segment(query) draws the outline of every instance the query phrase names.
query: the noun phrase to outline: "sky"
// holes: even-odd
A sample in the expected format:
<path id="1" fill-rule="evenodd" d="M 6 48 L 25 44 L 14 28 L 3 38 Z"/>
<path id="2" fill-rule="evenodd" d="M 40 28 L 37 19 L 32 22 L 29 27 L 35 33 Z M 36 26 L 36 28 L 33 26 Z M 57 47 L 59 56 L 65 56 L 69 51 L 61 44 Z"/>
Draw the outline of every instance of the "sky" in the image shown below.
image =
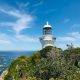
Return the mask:
<path id="1" fill-rule="evenodd" d="M 56 37 L 56 41 L 54 45 L 63 49 L 65 49 L 67 48 L 66 45 L 69 44 L 73 43 L 74 47 L 80 47 L 80 0 L 0 0 L 0 51 L 17 51 L 34 50 L 40 50 L 42 47 L 38 38 L 42 36 L 42 30 L 47 20 L 52 27 L 53 29 L 53 37 Z"/>

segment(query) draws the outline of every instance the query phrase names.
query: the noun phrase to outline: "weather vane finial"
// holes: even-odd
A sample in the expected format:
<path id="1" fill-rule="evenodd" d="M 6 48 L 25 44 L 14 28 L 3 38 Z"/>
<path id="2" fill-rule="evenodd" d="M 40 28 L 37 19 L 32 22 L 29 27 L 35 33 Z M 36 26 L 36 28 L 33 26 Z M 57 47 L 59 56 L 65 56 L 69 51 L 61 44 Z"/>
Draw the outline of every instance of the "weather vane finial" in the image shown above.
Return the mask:
<path id="1" fill-rule="evenodd" d="M 47 23 L 46 21 L 47 25 L 49 25 L 48 20 Z"/>

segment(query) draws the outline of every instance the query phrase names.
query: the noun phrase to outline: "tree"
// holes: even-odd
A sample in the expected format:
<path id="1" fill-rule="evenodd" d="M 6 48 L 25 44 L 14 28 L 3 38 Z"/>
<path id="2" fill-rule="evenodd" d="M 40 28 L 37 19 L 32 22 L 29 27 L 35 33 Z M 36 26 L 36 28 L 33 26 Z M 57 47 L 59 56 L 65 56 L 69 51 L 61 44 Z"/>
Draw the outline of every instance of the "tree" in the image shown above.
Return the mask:
<path id="1" fill-rule="evenodd" d="M 8 70 L 8 74 L 6 75 L 4 80 L 9 80 L 13 79 L 18 80 L 22 79 L 23 80 L 74 80 L 72 79 L 76 80 L 79 80 L 80 78 L 80 69 L 79 65 L 80 59 L 80 48 L 74 48 L 69 50 L 65 50 L 63 51 L 59 48 L 54 47 L 50 46 L 48 46 L 46 47 L 41 50 L 36 52 L 32 55 L 28 57 L 26 56 L 22 56 L 13 61 L 10 66 Z"/>

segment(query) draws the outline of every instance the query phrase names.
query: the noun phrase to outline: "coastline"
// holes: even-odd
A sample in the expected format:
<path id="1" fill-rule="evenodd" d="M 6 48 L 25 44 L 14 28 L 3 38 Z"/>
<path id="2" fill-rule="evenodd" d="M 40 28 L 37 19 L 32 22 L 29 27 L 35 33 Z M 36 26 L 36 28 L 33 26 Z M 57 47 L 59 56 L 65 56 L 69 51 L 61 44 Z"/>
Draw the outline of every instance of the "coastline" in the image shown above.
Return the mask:
<path id="1" fill-rule="evenodd" d="M 8 71 L 8 69 L 7 69 L 4 71 L 3 72 L 0 77 L 0 80 L 4 80 L 5 75 L 7 75 Z"/>
<path id="2" fill-rule="evenodd" d="M 0 75 L 0 80 L 3 80 L 1 76 Z"/>

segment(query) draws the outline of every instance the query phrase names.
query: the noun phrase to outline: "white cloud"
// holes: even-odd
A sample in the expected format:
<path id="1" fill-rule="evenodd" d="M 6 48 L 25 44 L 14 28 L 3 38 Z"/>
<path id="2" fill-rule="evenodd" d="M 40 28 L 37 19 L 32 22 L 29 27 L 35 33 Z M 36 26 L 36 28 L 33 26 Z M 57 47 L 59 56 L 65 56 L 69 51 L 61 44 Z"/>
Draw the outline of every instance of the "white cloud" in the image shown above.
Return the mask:
<path id="1" fill-rule="evenodd" d="M 71 32 L 73 33 L 68 33 L 67 36 L 62 37 L 58 37 L 57 40 L 57 41 L 62 42 L 71 42 L 80 41 L 80 33 L 78 32 Z"/>
<path id="2" fill-rule="evenodd" d="M 3 39 L 0 39 L 0 44 L 11 44 L 11 41 Z"/>
<path id="3" fill-rule="evenodd" d="M 72 28 L 80 28 L 80 24 L 74 24 L 73 23 Z"/>
<path id="4" fill-rule="evenodd" d="M 20 13 L 18 10 L 7 10 L 0 8 L 0 11 L 6 14 L 16 17 L 18 19 L 14 22 L 4 22 L 0 23 L 1 26 L 9 26 L 13 28 L 13 31 L 14 29 L 16 33 L 19 34 L 20 32 L 21 31 L 26 28 L 29 28 L 30 26 L 31 21 L 33 21 L 33 17 L 31 15 L 25 14 Z"/>
<path id="5" fill-rule="evenodd" d="M 36 42 L 37 43 L 38 42 L 38 38 L 36 38 L 31 36 L 25 35 L 27 34 L 24 35 L 20 33 L 21 31 L 27 28 L 31 28 L 32 22 L 34 19 L 32 15 L 31 14 L 27 14 L 27 10 L 25 14 L 25 12 L 23 13 L 19 10 L 9 8 L 11 9 L 9 9 L 5 8 L 7 9 L 1 8 L 0 7 L 0 13 L 2 14 L 4 14 L 10 17 L 8 18 L 11 18 L 11 21 L 10 22 L 6 20 L 5 22 L 0 22 L 0 27 L 3 27 L 5 30 L 5 27 L 9 27 L 6 29 L 10 32 L 9 33 L 11 32 L 11 35 L 8 35 L 7 32 L 1 34 L 0 32 L 0 41 L 1 47 L 0 45 L 1 48 L 0 49 L 3 50 L 15 50 L 19 49 L 20 50 L 33 49 L 32 45 L 33 46 L 37 46 Z M 26 7 L 30 4 L 27 3 L 25 3 L 24 7 Z M 9 47 L 6 47 L 6 45 L 7 45 L 10 44 Z M 12 20 L 13 18 L 13 20 L 16 19 L 13 23 Z"/>
<path id="6" fill-rule="evenodd" d="M 4 34 L 0 34 L 0 44 L 5 44 L 3 45 L 8 44 L 13 44 L 17 43 L 15 44 L 20 43 L 26 43 L 24 44 L 31 43 L 38 43 L 39 42 L 38 38 L 36 38 L 29 36 L 20 34 L 16 34 L 16 35 L 12 37 L 8 35 L 3 33 Z"/>
<path id="7" fill-rule="evenodd" d="M 68 48 L 67 47 L 66 45 L 69 44 L 71 45 L 71 43 L 72 43 L 74 47 L 80 47 L 80 33 L 78 32 L 70 32 L 72 33 L 67 33 L 66 35 L 61 37 L 57 37 L 57 39 L 56 43 L 57 47 L 59 47 L 63 49 L 63 50 Z"/>
<path id="8" fill-rule="evenodd" d="M 0 11 L 8 15 L 12 16 L 17 18 L 15 22 L 2 22 L 0 23 L 0 26 L 6 27 L 5 26 L 12 27 L 13 30 L 9 30 L 11 32 L 11 31 L 15 31 L 16 33 L 13 37 L 9 36 L 7 34 L 0 34 L 1 41 L 2 43 L 10 43 L 10 42 L 14 44 L 18 42 L 21 42 L 26 44 L 27 42 L 38 42 L 38 39 L 37 38 L 31 37 L 32 36 L 22 35 L 22 34 L 20 34 L 21 31 L 26 28 L 30 28 L 30 23 L 31 23 L 31 21 L 33 21 L 33 17 L 32 16 L 25 13 L 20 13 L 20 11 L 17 10 L 5 10 L 5 9 L 0 8 Z M 27 6 L 27 4 L 25 4 Z M 9 41 L 11 41 L 9 42 Z M 3 41 L 3 42 L 2 41 Z"/>
<path id="9" fill-rule="evenodd" d="M 11 37 L 8 35 L 4 33 L 0 33 L 0 43 L 12 43 L 12 41 L 13 37 Z"/>
<path id="10" fill-rule="evenodd" d="M 64 21 L 62 22 L 67 23 L 71 20 L 67 18 L 68 19 L 64 19 Z"/>
<path id="11" fill-rule="evenodd" d="M 39 41 L 38 38 L 30 37 L 31 36 L 22 35 L 18 34 L 17 36 L 16 34 L 16 40 L 26 42 L 38 42 Z"/>
<path id="12" fill-rule="evenodd" d="M 62 42 L 71 41 L 75 41 L 75 39 L 69 36 L 65 36 L 67 37 L 59 37 L 58 36 L 57 41 Z"/>
<path id="13" fill-rule="evenodd" d="M 18 18 L 22 17 L 22 14 L 21 16 L 20 11 L 15 9 L 16 10 L 9 10 L 2 8 L 0 8 L 0 12 L 2 12 L 8 15 L 10 15 Z"/>
<path id="14" fill-rule="evenodd" d="M 29 2 L 23 3 L 16 2 L 16 3 L 19 7 L 21 9 L 29 6 L 31 4 Z"/>
<path id="15" fill-rule="evenodd" d="M 43 1 L 39 1 L 41 2 L 36 3 L 33 5 L 31 6 L 33 7 L 37 7 L 42 5 L 43 3 Z"/>
<path id="16" fill-rule="evenodd" d="M 6 23 L 2 22 L 1 21 L 0 26 L 13 26 L 15 24 L 11 22 L 4 22 Z"/>
<path id="17" fill-rule="evenodd" d="M 5 34 L 0 34 L 0 44 L 11 44 L 12 43 L 10 39 L 9 41 L 9 36 Z"/>
<path id="18" fill-rule="evenodd" d="M 80 40 L 80 32 L 71 32 L 73 33 L 68 33 L 69 36 L 73 38 L 75 38 L 75 40 Z"/>
<path id="19" fill-rule="evenodd" d="M 80 47 L 80 43 L 75 44 L 77 43 L 75 43 L 74 47 Z"/>
<path id="20" fill-rule="evenodd" d="M 28 5 L 31 3 L 28 2 L 24 4 L 23 3 L 24 7 L 30 6 Z"/>

